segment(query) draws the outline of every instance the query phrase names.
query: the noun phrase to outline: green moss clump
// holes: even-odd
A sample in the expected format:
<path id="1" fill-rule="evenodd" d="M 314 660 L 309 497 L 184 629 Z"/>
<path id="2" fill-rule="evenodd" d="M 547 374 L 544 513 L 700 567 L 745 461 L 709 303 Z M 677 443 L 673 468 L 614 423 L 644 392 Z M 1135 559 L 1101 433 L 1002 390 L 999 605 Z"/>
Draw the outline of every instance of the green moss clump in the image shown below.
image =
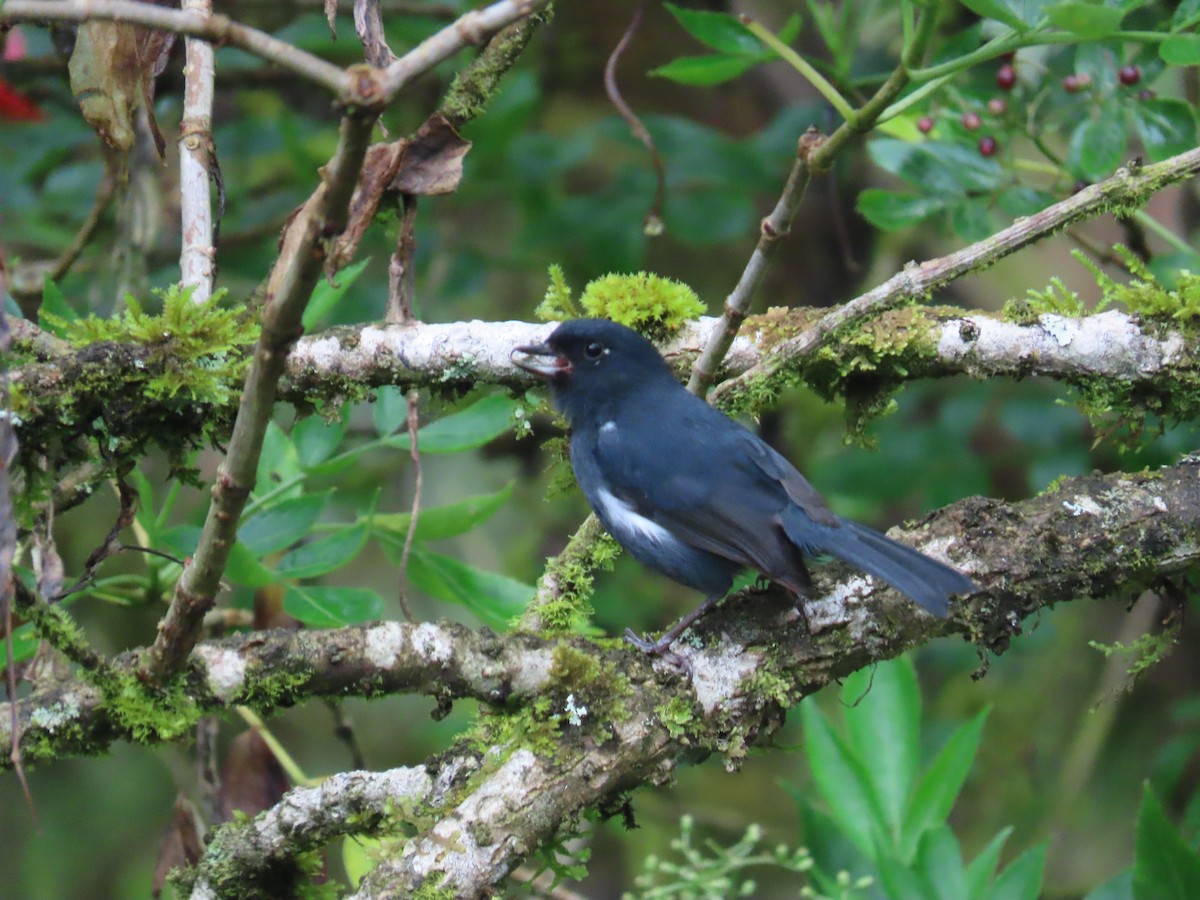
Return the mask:
<path id="1" fill-rule="evenodd" d="M 1099 266 L 1080 251 L 1074 251 L 1075 258 L 1090 271 L 1102 291 L 1103 299 L 1098 309 L 1117 302 L 1131 311 L 1147 318 L 1194 324 L 1200 317 L 1200 275 L 1184 270 L 1178 271 L 1176 288 L 1169 289 L 1159 281 L 1140 258 L 1126 247 L 1116 244 L 1112 249 L 1133 277 L 1128 283 L 1119 284 L 1101 270 Z"/>
<path id="2" fill-rule="evenodd" d="M 598 520 L 591 518 L 576 534 L 564 552 L 549 561 L 540 585 L 554 583 L 553 596 L 528 609 L 523 617 L 535 616 L 538 620 L 541 633 L 549 634 L 577 632 L 587 624 L 593 611 L 590 601 L 593 585 L 593 573 L 598 570 L 611 570 L 621 551 L 616 541 L 604 531 Z"/>
<path id="3" fill-rule="evenodd" d="M 660 340 L 674 333 L 686 322 L 697 318 L 705 312 L 705 306 L 690 287 L 680 282 L 650 273 L 640 272 L 631 275 L 609 274 L 594 280 L 586 286 L 579 302 L 588 316 L 607 318 L 632 328 L 654 340 Z"/>
<path id="4" fill-rule="evenodd" d="M 260 325 L 242 308 L 220 308 L 218 296 L 205 303 L 192 303 L 189 289 L 175 287 L 160 293 L 164 304 L 160 314 L 149 314 L 131 297 L 123 314 L 110 319 L 90 317 L 72 322 L 44 313 L 48 325 L 60 331 L 79 350 L 52 366 L 31 366 L 19 391 L 13 391 L 12 410 L 20 421 L 20 464 L 28 470 L 42 456 L 54 458 L 60 467 L 82 461 L 100 461 L 115 472 L 124 460 L 143 457 L 152 448 L 164 449 L 177 475 L 188 477 L 187 458 L 194 446 L 225 439 L 230 429 L 250 358 L 249 351 L 258 338 Z"/>
<path id="5" fill-rule="evenodd" d="M 675 696 L 664 704 L 656 708 L 656 712 L 661 722 L 673 739 L 678 739 L 686 735 L 690 727 L 697 719 L 692 703 L 681 696 Z"/>
<path id="6" fill-rule="evenodd" d="M 653 340 L 662 340 L 677 331 L 685 323 L 705 313 L 705 306 L 690 287 L 680 282 L 651 273 L 622 274 L 612 273 L 593 280 L 585 288 L 577 302 L 574 298 L 560 266 L 552 265 L 549 270 L 550 282 L 543 300 L 534 313 L 542 321 L 563 321 L 583 316 L 609 319 L 632 328 Z"/>

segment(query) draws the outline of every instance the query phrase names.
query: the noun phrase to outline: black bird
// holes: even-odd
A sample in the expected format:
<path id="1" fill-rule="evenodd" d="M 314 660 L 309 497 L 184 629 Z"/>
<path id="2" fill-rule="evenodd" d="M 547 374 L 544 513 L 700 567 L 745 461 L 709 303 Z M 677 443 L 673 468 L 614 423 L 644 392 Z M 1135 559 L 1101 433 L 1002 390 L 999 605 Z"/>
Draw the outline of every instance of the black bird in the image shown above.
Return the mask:
<path id="1" fill-rule="evenodd" d="M 936 616 L 946 616 L 950 594 L 971 594 L 979 588 L 963 574 L 865 526 L 834 515 L 819 494 L 788 461 L 757 436 L 685 389 L 652 344 L 630 328 L 607 320 L 579 319 L 560 324 L 544 344 L 518 347 L 513 351 L 548 361 L 514 360 L 518 366 L 545 379 L 571 427 L 571 459 L 578 483 L 604 526 L 633 557 L 668 577 L 705 593 L 706 601 L 653 642 L 627 631 L 630 641 L 648 653 L 661 654 L 691 624 L 727 593 L 736 573 L 752 567 L 798 596 L 808 594 L 812 585 L 803 557 L 826 553 L 883 580 Z"/>

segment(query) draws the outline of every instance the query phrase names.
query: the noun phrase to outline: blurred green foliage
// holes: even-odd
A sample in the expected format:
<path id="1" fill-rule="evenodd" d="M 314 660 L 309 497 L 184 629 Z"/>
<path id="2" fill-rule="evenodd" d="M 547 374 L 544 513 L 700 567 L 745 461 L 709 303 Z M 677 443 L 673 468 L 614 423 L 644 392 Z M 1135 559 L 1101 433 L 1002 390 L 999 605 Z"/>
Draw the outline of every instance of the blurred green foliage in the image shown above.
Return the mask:
<path id="1" fill-rule="evenodd" d="M 837 715 L 808 701 L 777 741 L 804 741 L 804 752 L 754 756 L 736 779 L 709 766 L 681 772 L 675 790 L 637 795 L 638 843 L 598 825 L 589 885 L 597 896 L 616 896 L 654 852 L 653 875 L 694 873 L 695 897 L 734 883 L 762 840 L 809 848 L 813 883 L 828 896 L 1025 898 L 1066 898 L 1158 900 L 1196 896 L 1193 846 L 1200 827 L 1197 673 L 1187 660 L 1170 659 L 1118 695 L 1101 691 L 1113 667 L 1086 644 L 1124 641 L 1125 611 L 1088 603 L 1041 614 L 978 684 L 966 677 L 981 664 L 974 647 L 945 641 L 916 655 L 927 697 L 922 705 L 910 663 L 893 663 L 847 681 Z M 463 129 L 473 144 L 459 192 L 422 201 L 418 222 L 416 311 L 425 320 L 529 318 L 552 263 L 575 285 L 612 273 L 652 271 L 693 285 L 708 310 L 718 311 L 756 241 L 758 221 L 777 195 L 805 127 L 833 122 L 826 105 L 751 32 L 732 16 L 678 6 L 654 10 L 618 77 L 667 161 L 666 236 L 649 239 L 641 226 L 655 183 L 643 151 L 600 91 L 600 69 L 627 12 L 607 4 L 564 4 L 482 116 Z M 836 304 L 919 256 L 934 256 L 1043 207 L 1139 156 L 1151 162 L 1196 145 L 1197 3 L 968 2 L 947 5 L 929 66 L 880 129 L 812 190 L 758 300 L 759 306 Z M 1168 464 L 1200 443 L 1196 423 L 1150 420 L 1124 447 L 1091 426 L 1066 388 L 1041 382 L 985 383 L 956 379 L 906 387 L 891 414 L 869 424 L 872 450 L 846 445 L 842 410 L 803 391 L 787 397 L 759 425 L 842 513 L 884 525 L 975 493 L 1017 499 L 1048 488 L 1063 475 Z M 228 606 L 324 627 L 396 615 L 397 570 L 413 522 L 406 397 L 385 387 L 372 400 L 272 425 L 228 570 Z M 535 579 L 586 510 L 578 493 L 544 503 L 546 454 L 524 436 L 524 406 L 500 392 L 422 404 L 424 490 L 406 571 L 419 614 L 505 628 L 532 594 Z M 0 896 L 29 898 L 146 896 L 158 839 L 177 788 L 195 782 L 188 749 L 119 747 L 103 760 L 70 760 L 30 773 L 41 831 L 33 831 L 12 777 L 0 780 Z M 308 194 L 334 145 L 335 112 L 327 98 L 229 48 L 219 49 L 214 139 L 229 200 L 221 221 L 218 284 L 234 302 L 253 305 L 288 215 Z M 8 267 L 55 258 L 77 233 L 105 170 L 94 133 L 81 121 L 48 34 L 23 26 L 30 65 L 4 71 L 45 110 L 44 123 L 7 124 L 0 145 L 0 218 Z M 68 322 L 121 309 L 131 286 L 139 303 L 177 278 L 170 160 L 141 162 L 152 191 L 110 209 L 78 262 L 44 293 L 43 310 Z M 809 1 L 773 28 L 777 38 L 798 45 L 830 86 L 856 102 L 886 78 L 901 47 L 904 4 Z M 121 555 L 69 607 L 103 653 L 146 643 L 180 566 L 169 558 Z M 442 749 L 472 716 L 472 703 L 430 722 L 428 700 L 394 698 L 346 703 L 369 767 L 410 764 Z M 381 319 L 398 214 L 390 208 L 367 231 L 357 262 L 318 287 L 303 321 L 308 330 Z M 1108 293 L 1051 243 L 958 287 L 953 299 L 989 310 L 1032 289 L 1093 311 Z M 128 477 L 139 495 L 136 541 L 183 559 L 194 549 L 206 496 L 172 478 L 154 456 Z M 661 625 L 695 598 L 625 559 L 595 585 L 596 623 L 610 633 Z M 1156 279 L 1186 302 L 1200 264 L 1192 240 L 1153 220 L 1123 217 L 1124 238 L 1143 257 L 1113 284 Z M 350 765 L 326 710 L 316 703 L 273 720 L 270 728 L 312 774 Z M 339 17 L 336 43 L 320 13 L 247 8 L 237 13 L 340 64 L 359 57 L 350 19 Z M 57 536 L 69 572 L 77 569 L 111 524 L 116 503 L 105 494 L 61 516 Z M 412 131 L 472 51 L 442 63 L 383 117 L 392 136 Z M 181 116 L 178 63 L 172 60 L 153 105 L 162 132 L 172 135 Z M 388 42 L 400 53 L 442 24 L 424 16 L 388 16 Z M 794 872 L 755 873 L 760 896 L 795 896 Z M 156 213 L 149 246 L 131 246 L 126 223 L 134 210 Z M 119 261 L 139 252 L 146 277 L 131 285 Z M 1014 40 L 1015 58 L 977 55 L 999 40 Z M 1076 231 L 1095 248 L 1112 244 L 1108 230 Z M 26 626 L 14 638 L 18 660 L 35 650 Z M 192 464 L 211 474 L 216 456 L 202 450 Z M 800 800 L 794 808 L 778 803 L 780 781 Z M 1097 744 L 1090 762 L 1077 751 L 1084 735 Z M 672 840 L 685 862 L 667 871 Z M 1060 799 L 1066 779 L 1087 788 Z M 1064 780 L 1064 760 L 1085 760 Z"/>

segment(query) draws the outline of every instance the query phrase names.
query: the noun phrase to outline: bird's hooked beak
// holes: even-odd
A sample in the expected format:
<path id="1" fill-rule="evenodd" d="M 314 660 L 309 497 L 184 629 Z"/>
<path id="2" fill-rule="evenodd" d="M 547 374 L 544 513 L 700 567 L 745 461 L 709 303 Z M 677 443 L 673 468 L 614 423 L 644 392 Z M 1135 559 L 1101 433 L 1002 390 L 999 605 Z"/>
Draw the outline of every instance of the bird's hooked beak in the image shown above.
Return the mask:
<path id="1" fill-rule="evenodd" d="M 510 354 L 510 358 L 516 366 L 530 373 L 546 379 L 550 379 L 570 373 L 572 367 L 568 359 L 558 353 L 547 344 L 517 346 Z M 527 360 L 519 360 L 514 357 L 518 352 L 528 357 L 543 357 L 550 358 L 546 363 L 534 363 Z"/>

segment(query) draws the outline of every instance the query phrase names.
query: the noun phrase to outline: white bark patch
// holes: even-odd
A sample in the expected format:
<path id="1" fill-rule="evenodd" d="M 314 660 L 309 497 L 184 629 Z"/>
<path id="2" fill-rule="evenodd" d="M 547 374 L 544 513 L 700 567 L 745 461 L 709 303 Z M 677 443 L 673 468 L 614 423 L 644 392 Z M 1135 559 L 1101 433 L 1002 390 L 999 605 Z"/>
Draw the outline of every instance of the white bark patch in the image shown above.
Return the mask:
<path id="1" fill-rule="evenodd" d="M 50 706 L 37 708 L 30 714 L 30 723 L 35 727 L 53 733 L 75 720 L 80 715 L 80 710 L 73 698 L 68 698 L 64 701 L 58 701 Z"/>
<path id="2" fill-rule="evenodd" d="M 396 662 L 405 646 L 405 636 L 403 627 L 398 622 L 385 622 L 370 628 L 365 634 L 365 655 L 372 665 L 381 669 L 391 668 Z"/>
<path id="3" fill-rule="evenodd" d="M 207 683 L 213 695 L 227 705 L 242 689 L 245 681 L 246 663 L 239 653 L 230 649 L 200 647 L 195 651 L 205 663 L 207 674 Z"/>
<path id="4" fill-rule="evenodd" d="M 760 656 L 747 652 L 744 648 L 734 645 L 722 636 L 721 642 L 714 648 L 689 656 L 692 672 L 692 688 L 707 717 L 719 708 L 730 704 L 743 693 L 740 686 L 742 681 L 753 673 L 761 660 Z"/>
<path id="5" fill-rule="evenodd" d="M 838 583 L 833 590 L 823 596 L 816 602 L 804 601 L 804 612 L 808 625 L 815 635 L 831 627 L 842 627 L 848 624 L 855 615 L 856 610 L 873 591 L 874 583 L 870 576 L 860 574 Z"/>
<path id="6" fill-rule="evenodd" d="M 423 623 L 415 627 L 412 633 L 412 646 L 420 656 L 437 664 L 442 665 L 448 664 L 453 657 L 454 647 L 453 643 L 439 627 L 431 623 Z"/>
<path id="7" fill-rule="evenodd" d="M 553 665 L 553 653 L 547 649 L 529 650 L 523 654 L 520 664 L 513 673 L 512 686 L 514 692 L 525 694 L 532 694 L 548 683 Z"/>
<path id="8" fill-rule="evenodd" d="M 1083 495 L 1079 495 L 1072 501 L 1063 500 L 1063 507 L 1074 517 L 1079 517 L 1084 515 L 1099 516 L 1103 513 L 1102 507 L 1091 496 Z"/>

